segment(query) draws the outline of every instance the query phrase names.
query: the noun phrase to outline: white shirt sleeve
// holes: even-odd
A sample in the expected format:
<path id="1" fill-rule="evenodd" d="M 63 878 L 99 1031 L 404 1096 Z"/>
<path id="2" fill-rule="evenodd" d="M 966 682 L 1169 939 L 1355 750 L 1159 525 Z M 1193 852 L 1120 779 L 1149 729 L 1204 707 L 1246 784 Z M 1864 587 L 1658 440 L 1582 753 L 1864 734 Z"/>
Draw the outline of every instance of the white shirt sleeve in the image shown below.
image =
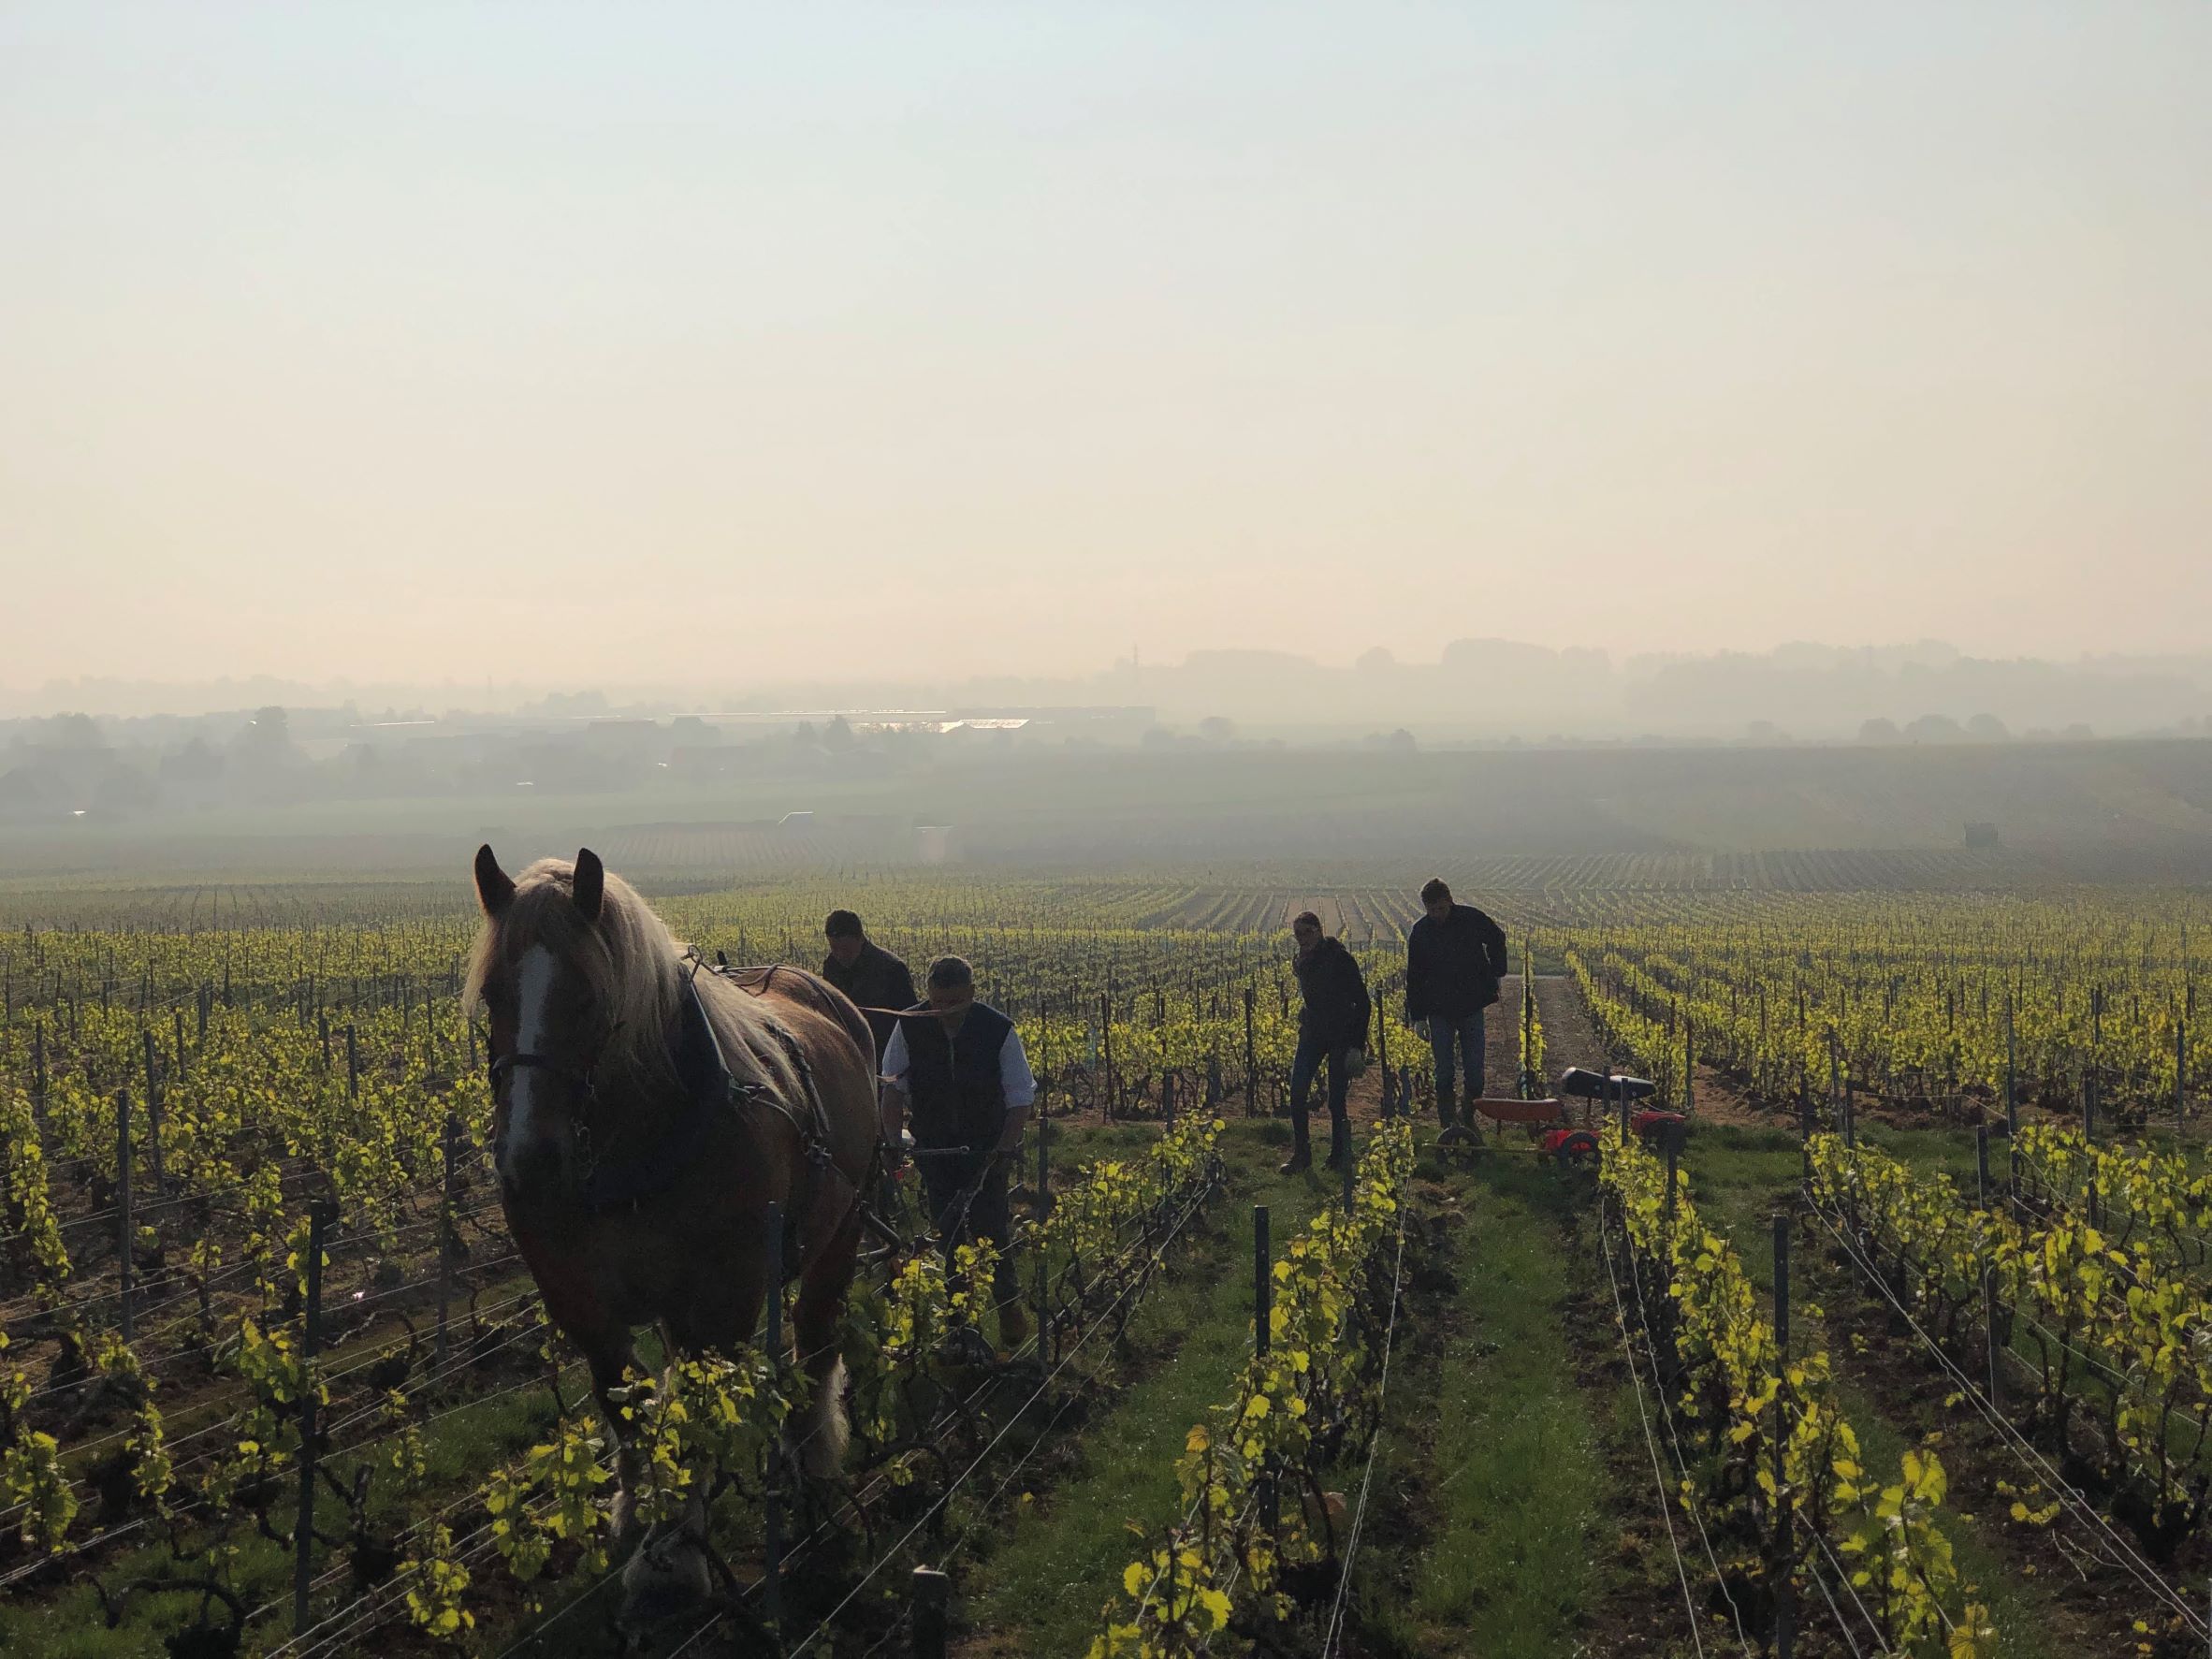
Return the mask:
<path id="1" fill-rule="evenodd" d="M 1018 1030 L 1010 1030 L 1000 1053 L 1001 1085 L 1006 1104 L 1011 1109 L 1026 1109 L 1035 1101 L 1036 1083 L 1026 1055 Z"/>
<path id="2" fill-rule="evenodd" d="M 910 1066 L 903 1021 L 896 1025 L 887 1043 L 879 1070 L 881 1076 L 903 1084 Z"/>

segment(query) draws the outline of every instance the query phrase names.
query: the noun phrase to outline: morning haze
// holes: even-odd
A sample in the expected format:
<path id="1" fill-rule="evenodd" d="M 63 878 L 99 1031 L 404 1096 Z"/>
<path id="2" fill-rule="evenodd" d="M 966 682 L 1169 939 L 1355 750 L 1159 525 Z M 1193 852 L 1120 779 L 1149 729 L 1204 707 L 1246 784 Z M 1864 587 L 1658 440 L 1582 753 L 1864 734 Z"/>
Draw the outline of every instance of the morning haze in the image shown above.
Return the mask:
<path id="1" fill-rule="evenodd" d="M 2203 0 L 1303 4 L 1232 0 L 0 2 L 0 1652 L 103 1659 L 753 1658 L 1696 1659 L 2018 1659 L 2212 1652 L 2212 9 Z"/>
<path id="2" fill-rule="evenodd" d="M 18 712 L 49 712 L 48 681 L 167 685 L 263 675 L 300 687 L 663 687 L 663 706 L 743 689 L 1068 681 L 1221 648 L 1289 651 L 1344 676 L 1370 647 L 1433 665 L 1455 639 L 1515 638 L 1633 656 L 1942 637 L 1973 659 L 2191 652 L 2212 586 L 2203 436 L 2212 426 L 2205 11 L 2012 6 L 1813 10 L 1498 6 L 1474 13 L 1230 7 L 460 9 L 13 8 L 0 23 L 0 192 L 12 254 L 0 267 L 0 545 L 11 625 L 0 681 Z M 1838 728 L 1931 712 L 1906 700 L 1787 714 L 1749 698 L 1685 726 Z M 2169 708 L 1992 714 L 2034 724 L 2151 727 L 2204 711 L 2183 696 Z M 1431 712 L 1410 681 L 1352 717 L 1386 731 Z M 1535 715 L 1486 723 L 1541 739 Z"/>

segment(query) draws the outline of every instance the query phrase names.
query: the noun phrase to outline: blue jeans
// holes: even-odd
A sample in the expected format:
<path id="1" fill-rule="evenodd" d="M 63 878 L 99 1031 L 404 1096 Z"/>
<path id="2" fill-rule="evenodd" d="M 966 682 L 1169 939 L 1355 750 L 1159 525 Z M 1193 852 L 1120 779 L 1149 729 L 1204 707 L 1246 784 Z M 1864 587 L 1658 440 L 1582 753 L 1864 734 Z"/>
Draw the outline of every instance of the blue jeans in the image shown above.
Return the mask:
<path id="1" fill-rule="evenodd" d="M 1290 1076 L 1290 1106 L 1293 1116 L 1302 1123 L 1308 1116 L 1308 1098 L 1315 1077 L 1326 1062 L 1328 1074 L 1327 1094 L 1328 1107 L 1333 1122 L 1345 1121 L 1348 1080 L 1345 1067 L 1346 1048 L 1326 1046 L 1319 1034 L 1301 1031 Z"/>
<path id="2" fill-rule="evenodd" d="M 1478 1011 L 1454 1021 L 1432 1015 L 1428 1021 L 1434 1072 L 1435 1093 L 1440 1120 L 1448 1124 L 1452 1121 L 1452 1113 L 1456 1047 L 1463 1064 L 1468 1100 L 1483 1095 L 1486 1032 L 1484 1011 Z"/>

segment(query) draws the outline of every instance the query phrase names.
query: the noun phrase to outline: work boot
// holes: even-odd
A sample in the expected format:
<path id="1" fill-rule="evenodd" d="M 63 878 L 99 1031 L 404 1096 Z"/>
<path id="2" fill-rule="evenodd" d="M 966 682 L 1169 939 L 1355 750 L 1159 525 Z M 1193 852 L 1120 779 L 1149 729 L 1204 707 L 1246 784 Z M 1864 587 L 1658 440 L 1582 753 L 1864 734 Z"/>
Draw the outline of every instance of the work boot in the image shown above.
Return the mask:
<path id="1" fill-rule="evenodd" d="M 1339 1117 L 1332 1125 L 1332 1149 L 1323 1168 L 1332 1171 L 1340 1171 L 1346 1167 L 1351 1157 L 1351 1130 L 1347 1120 Z"/>
<path id="2" fill-rule="evenodd" d="M 1312 1161 L 1307 1118 L 1302 1115 L 1293 1119 L 1293 1148 L 1289 1158 L 1279 1167 L 1278 1173 L 1282 1175 L 1291 1175 L 1310 1170 Z"/>
<path id="3" fill-rule="evenodd" d="M 1019 1302 L 1010 1302 L 1000 1304 L 998 1311 L 999 1331 L 1002 1346 L 1010 1352 L 1019 1348 L 1028 1338 L 1030 1332 L 1030 1321 L 1026 1308 Z"/>

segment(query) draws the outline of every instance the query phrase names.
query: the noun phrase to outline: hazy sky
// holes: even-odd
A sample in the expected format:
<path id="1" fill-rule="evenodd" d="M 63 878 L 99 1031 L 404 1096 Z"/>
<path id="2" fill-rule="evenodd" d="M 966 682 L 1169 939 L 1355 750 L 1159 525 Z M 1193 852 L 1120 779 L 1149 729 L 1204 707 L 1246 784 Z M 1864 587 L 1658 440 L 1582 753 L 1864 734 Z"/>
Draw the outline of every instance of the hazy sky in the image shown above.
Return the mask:
<path id="1" fill-rule="evenodd" d="M 1341 662 L 1376 642 L 1416 659 L 1470 633 L 1639 649 L 1943 636 L 1979 652 L 2201 647 L 2212 589 L 2212 6 L 2172 4 L 1227 6 L 1008 5 L 109 5 L 7 3 L 0 21 L 0 684 L 80 675 L 736 682 L 822 671 L 1087 670 L 1137 644 L 1155 661 L 1206 645 L 1281 646 Z"/>

